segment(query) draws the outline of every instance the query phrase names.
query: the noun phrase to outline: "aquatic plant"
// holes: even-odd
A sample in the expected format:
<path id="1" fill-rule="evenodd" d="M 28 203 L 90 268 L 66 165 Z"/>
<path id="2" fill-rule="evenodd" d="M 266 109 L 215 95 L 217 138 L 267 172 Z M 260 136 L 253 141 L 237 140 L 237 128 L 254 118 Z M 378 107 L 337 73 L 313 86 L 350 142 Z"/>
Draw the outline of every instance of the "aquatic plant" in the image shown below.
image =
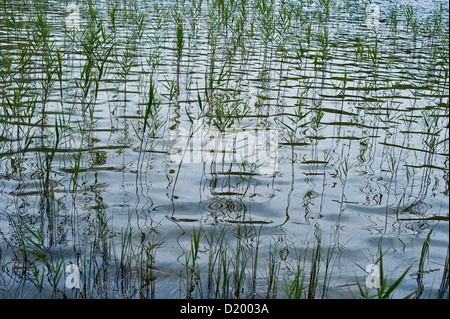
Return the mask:
<path id="1" fill-rule="evenodd" d="M 430 228 L 440 237 L 446 234 L 448 190 L 448 9 L 440 4 L 419 10 L 414 4 L 378 3 L 383 16 L 379 28 L 371 29 L 364 21 L 368 2 L 319 0 L 285 1 L 264 0 L 154 1 L 81 0 L 75 4 L 3 0 L 0 4 L 0 218 L 0 294 L 7 297 L 78 298 L 303 298 L 351 297 L 342 287 L 357 287 L 354 298 L 395 298 L 402 295 L 419 298 L 445 298 L 448 293 L 448 256 L 441 262 L 446 245 L 433 245 Z M 373 263 L 380 268 L 383 277 L 377 290 L 346 282 L 347 270 L 339 273 L 341 266 L 349 260 L 347 246 L 360 239 L 369 250 L 380 232 L 386 239 Z M 232 136 L 237 128 L 245 132 L 277 131 L 280 138 L 261 141 L 277 150 L 277 171 L 265 175 L 266 162 L 250 160 L 254 147 L 251 134 L 242 134 L 243 153 Z M 393 281 L 387 273 L 385 251 L 403 245 L 391 266 L 401 270 Z M 403 262 L 415 257 L 417 289 L 410 291 Z M 80 269 L 80 287 L 65 284 L 65 264 Z M 80 9 L 79 25 L 64 24 L 74 7 Z M 427 264 L 442 263 L 433 283 Z M 183 146 L 181 159 L 173 161 L 174 144 Z M 201 140 L 195 135 L 201 128 L 216 133 Z M 333 237 L 327 248 L 319 231 Z M 215 152 L 205 162 L 205 145 Z M 418 247 L 422 254 L 413 257 L 410 253 Z M 314 228 L 312 242 L 307 232 Z"/>

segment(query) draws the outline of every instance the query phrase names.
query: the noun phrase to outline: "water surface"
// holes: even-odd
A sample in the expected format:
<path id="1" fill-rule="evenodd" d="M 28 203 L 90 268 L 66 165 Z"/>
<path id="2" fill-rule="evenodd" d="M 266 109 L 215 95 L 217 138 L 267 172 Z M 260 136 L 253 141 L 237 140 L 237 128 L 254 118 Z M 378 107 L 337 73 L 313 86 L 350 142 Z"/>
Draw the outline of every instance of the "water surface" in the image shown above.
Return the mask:
<path id="1" fill-rule="evenodd" d="M 312 252 L 320 241 L 322 260 L 316 297 L 335 298 L 359 297 L 356 281 L 364 285 L 367 265 L 376 262 L 382 247 L 385 276 L 392 283 L 412 264 L 411 268 L 393 297 L 438 298 L 448 250 L 449 175 L 448 68 L 448 1 L 381 2 L 378 28 L 368 29 L 365 4 L 354 1 L 331 1 L 331 8 L 314 1 L 193 1 L 78 1 L 79 28 L 72 29 L 68 21 L 76 12 L 63 1 L 4 1 L 0 13 L 1 92 L 0 129 L 0 295 L 5 298 L 18 297 L 171 298 L 200 297 L 284 298 L 284 281 L 291 283 L 298 259 L 304 260 L 307 284 L 311 279 Z M 230 291 L 214 291 L 208 284 L 208 263 L 212 255 L 223 259 L 233 275 L 243 266 L 242 287 L 230 279 Z M 70 263 L 78 264 L 82 272 L 82 289 L 68 289 L 63 269 Z M 252 158 L 248 152 L 257 149 L 249 143 L 257 133 L 267 153 Z M 201 232 L 198 257 L 192 265 L 192 239 Z M 423 245 L 430 231 L 429 257 L 420 265 Z M 277 290 L 271 286 L 270 268 L 277 271 Z M 328 274 L 325 267 L 327 249 L 333 249 Z"/>

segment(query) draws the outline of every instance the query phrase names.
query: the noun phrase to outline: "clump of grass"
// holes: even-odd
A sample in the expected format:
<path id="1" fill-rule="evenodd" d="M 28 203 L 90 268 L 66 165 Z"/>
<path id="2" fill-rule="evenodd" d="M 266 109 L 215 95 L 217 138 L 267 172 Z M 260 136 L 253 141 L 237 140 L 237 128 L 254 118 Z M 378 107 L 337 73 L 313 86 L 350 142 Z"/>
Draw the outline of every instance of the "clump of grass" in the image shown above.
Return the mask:
<path id="1" fill-rule="evenodd" d="M 103 20 L 98 21 L 98 11 L 91 5 L 89 6 L 90 18 L 88 25 L 78 39 L 74 36 L 73 41 L 79 41 L 83 49 L 83 53 L 85 58 L 85 62 L 80 74 L 80 78 L 75 80 L 76 85 L 81 91 L 81 97 L 79 97 L 81 101 L 83 115 L 87 110 L 92 120 L 99 91 L 99 86 L 106 74 L 108 60 L 115 46 L 114 37 L 107 33 Z M 120 66 L 124 66 L 123 60 L 128 61 L 128 56 L 119 61 Z"/>
<path id="2" fill-rule="evenodd" d="M 126 102 L 127 88 L 127 80 L 130 73 L 132 69 L 136 64 L 136 56 L 137 44 L 135 40 L 131 36 L 124 41 L 124 49 L 121 54 L 118 62 L 120 69 L 120 75 L 124 81 L 124 99 Z"/>
<path id="3" fill-rule="evenodd" d="M 300 260 L 297 260 L 296 267 L 294 271 L 294 278 L 290 281 L 287 279 L 284 280 L 284 293 L 287 299 L 300 299 L 303 297 L 305 288 L 304 289 L 305 283 L 305 277 L 306 279 L 305 269 L 302 265 Z"/>
<path id="4" fill-rule="evenodd" d="M 385 271 L 383 263 L 383 256 L 387 253 L 383 253 L 382 248 L 380 243 L 379 248 L 379 256 L 373 265 L 378 265 L 379 269 L 379 278 L 374 278 L 379 281 L 379 288 L 376 288 L 376 292 L 374 294 L 371 290 L 371 288 L 366 287 L 362 287 L 361 283 L 357 279 L 357 284 L 359 293 L 361 298 L 368 299 L 392 299 L 394 291 L 401 283 L 412 266 L 411 264 L 400 276 L 400 277 L 391 284 L 388 285 L 387 279 L 385 275 Z M 410 298 L 414 293 L 406 296 L 405 299 Z"/>
<path id="5" fill-rule="evenodd" d="M 139 247 L 140 252 L 138 252 L 139 278 L 140 287 L 139 288 L 139 293 L 141 298 L 149 298 L 154 299 L 156 295 L 156 254 L 162 243 L 157 232 L 155 227 L 153 227 L 147 232 L 141 232 L 141 243 Z"/>
<path id="6" fill-rule="evenodd" d="M 272 298 L 276 298 L 278 290 L 278 280 L 280 269 L 279 252 L 275 241 L 272 247 L 272 241 L 269 247 L 269 252 L 267 264 L 266 263 L 267 289 L 266 298 L 268 299 Z"/>
<path id="7" fill-rule="evenodd" d="M 21 255 L 14 253 L 17 262 L 22 262 L 21 284 L 30 281 L 36 288 L 39 295 L 44 293 L 50 294 L 53 298 L 64 297 L 65 295 L 60 286 L 60 283 L 64 273 L 64 259 L 59 252 L 55 252 L 49 249 L 46 237 L 42 225 L 36 229 L 34 229 L 23 221 L 21 217 L 15 217 L 8 215 L 10 223 L 13 227 L 15 240 L 14 243 L 8 240 L 7 242 L 13 250 L 21 253 Z"/>
<path id="8" fill-rule="evenodd" d="M 320 239 L 318 239 L 315 247 L 312 252 L 310 273 L 308 289 L 307 294 L 307 299 L 314 299 L 316 295 L 316 292 L 318 287 L 320 271 L 321 251 L 321 243 Z"/>
<path id="9" fill-rule="evenodd" d="M 307 93 L 305 91 L 299 99 L 296 107 L 294 111 L 294 115 L 286 117 L 290 120 L 289 124 L 284 121 L 279 122 L 287 129 L 286 132 L 287 136 L 286 141 L 291 147 L 291 160 L 293 164 L 295 160 L 295 154 L 294 150 L 295 145 L 299 145 L 301 143 L 305 143 L 304 139 L 302 141 L 300 138 L 304 137 L 308 126 L 311 124 L 311 120 L 305 120 L 312 110 L 306 111 L 303 110 L 303 95 Z"/>
<path id="10" fill-rule="evenodd" d="M 176 30 L 176 41 L 177 57 L 178 61 L 181 60 L 184 46 L 184 28 L 182 18 L 180 14 L 181 13 L 179 13 L 175 15 Z"/>
<path id="11" fill-rule="evenodd" d="M 151 137 L 157 137 L 162 127 L 164 126 L 165 122 L 161 119 L 159 115 L 161 108 L 162 100 L 158 97 L 157 92 L 157 88 L 154 81 L 153 77 L 151 75 L 149 82 L 149 88 L 148 101 L 145 110 L 143 120 L 143 134 L 146 134 L 148 129 Z"/>
<path id="12" fill-rule="evenodd" d="M 433 227 L 429 232 L 422 246 L 421 256 L 420 257 L 417 275 L 418 290 L 417 290 L 415 295 L 415 299 L 419 299 L 421 295 L 422 295 L 424 290 L 423 279 L 423 274 L 425 270 L 424 268 L 425 264 L 425 260 L 429 260 L 429 252 L 430 248 L 431 234 L 433 230 Z"/>
<path id="13" fill-rule="evenodd" d="M 330 286 L 331 276 L 333 269 L 333 257 L 335 250 L 333 246 L 330 246 L 326 251 L 326 255 L 323 255 L 323 249 L 320 236 L 315 237 L 315 245 L 312 249 L 310 258 L 309 271 L 307 260 L 308 257 L 306 251 L 303 257 L 301 254 L 297 254 L 293 272 L 292 270 L 293 279 L 285 278 L 283 290 L 285 297 L 289 299 L 304 299 L 326 298 Z M 322 286 L 320 288 L 320 282 L 322 282 Z"/>
<path id="14" fill-rule="evenodd" d="M 209 255 L 208 262 L 208 298 L 241 298 L 244 293 L 247 297 L 249 294 L 245 292 L 248 269 L 248 262 L 251 258 L 248 247 L 243 244 L 243 238 L 236 238 L 236 244 L 234 248 L 225 238 L 229 233 L 228 229 L 224 229 L 218 234 L 212 233 L 208 238 Z"/>
<path id="15" fill-rule="evenodd" d="M 333 0 L 319 0 L 313 11 L 313 1 L 279 2 L 273 0 L 207 1 L 196 0 L 191 3 L 178 2 L 174 19 L 167 19 L 163 14 L 173 12 L 172 6 L 159 2 L 153 5 L 156 17 L 149 35 L 152 45 L 147 61 L 150 71 L 149 89 L 139 112 L 139 128 L 134 129 L 141 142 L 140 154 L 145 142 L 158 140 L 166 122 L 160 116 L 164 106 L 158 96 L 160 80 L 157 67 L 167 65 L 165 54 L 166 42 L 172 45 L 177 65 L 177 78 L 166 82 L 170 102 L 180 96 L 181 62 L 186 60 L 187 69 L 197 59 L 195 44 L 208 46 L 204 85 L 206 106 L 198 93 L 199 118 L 206 116 L 213 127 L 224 133 L 246 114 L 248 105 L 242 111 L 240 91 L 253 89 L 254 67 L 261 72 L 255 80 L 260 82 L 258 112 L 264 112 L 262 104 L 267 103 L 266 114 L 255 118 L 257 125 L 265 126 L 272 115 L 270 104 L 277 89 L 277 110 L 281 110 L 290 91 L 302 92 L 292 114 L 279 114 L 291 152 L 292 171 L 297 153 L 294 147 L 305 145 L 308 131 L 313 145 L 312 159 L 317 160 L 319 133 L 326 123 L 321 122 L 326 112 L 315 98 L 329 88 L 328 75 L 341 81 L 342 86 L 335 86 L 337 107 L 342 122 L 347 91 L 354 91 L 346 83 L 354 71 L 327 70 L 326 64 L 341 49 L 331 36 L 329 18 L 333 13 Z M 20 280 L 35 286 L 39 295 L 65 296 L 59 291 L 63 261 L 57 258 L 55 232 L 58 226 L 52 177 L 56 175 L 53 161 L 63 139 L 65 126 L 74 124 L 54 106 L 59 95 L 61 105 L 67 88 L 64 79 L 67 47 L 59 47 L 58 33 L 54 34 L 47 2 L 33 2 L 30 11 L 23 10 L 12 1 L 3 1 L 5 35 L 8 45 L 0 49 L 1 109 L 1 162 L 8 184 L 18 183 L 17 192 L 22 192 L 29 176 L 39 178 L 38 224 L 10 221 L 14 243 L 7 242 L 17 260 L 12 269 Z M 448 148 L 448 133 L 441 120 L 448 112 L 447 92 L 444 88 L 448 82 L 448 37 L 444 6 L 434 9 L 428 21 L 422 21 L 410 5 L 405 12 L 407 26 L 413 33 L 415 46 L 404 51 L 420 66 L 412 69 L 404 87 L 413 87 L 414 102 L 425 95 L 439 100 L 439 104 L 420 108 L 418 103 L 413 105 L 422 116 L 402 117 L 409 131 L 414 131 L 414 124 L 423 124 L 417 152 L 423 152 L 423 167 L 405 167 L 411 190 L 415 187 L 414 172 L 424 170 L 417 202 L 425 202 L 436 171 L 444 170 L 444 179 L 448 179 L 447 161 L 439 168 L 440 151 Z M 103 80 L 118 80 L 124 87 L 126 101 L 130 80 L 148 43 L 142 40 L 146 34 L 146 15 L 137 8 L 140 2 L 135 0 L 123 5 L 116 0 L 108 1 L 108 26 L 93 1 L 89 0 L 85 11 L 89 20 L 85 29 L 66 33 L 72 46 L 81 49 L 81 68 L 75 71 L 75 99 L 79 97 L 83 109 L 93 120 L 96 100 Z M 118 254 L 111 252 L 110 230 L 104 210 L 88 208 L 89 232 L 93 239 L 89 244 L 76 242 L 74 250 L 79 259 L 80 245 L 85 248 L 83 269 L 84 283 L 80 297 L 155 297 L 156 257 L 159 242 L 142 232 L 139 246 L 133 242 L 135 227 L 123 228 Z M 226 239 L 225 232 L 210 238 L 208 269 L 208 298 L 239 298 L 259 295 L 275 299 L 278 295 L 285 248 L 271 242 L 266 260 L 260 258 L 260 231 L 253 246 L 245 244 L 239 224 L 235 243 Z M 369 32 L 367 36 L 357 35 L 355 73 L 362 69 L 361 78 L 366 90 L 389 100 L 384 114 L 383 103 L 357 105 L 358 112 L 374 111 L 375 125 L 365 124 L 366 112 L 360 126 L 368 128 L 362 132 L 376 141 L 380 122 L 395 129 L 387 128 L 384 146 L 390 140 L 397 148 L 383 146 L 383 164 L 392 175 L 388 190 L 396 189 L 397 173 L 410 154 L 406 144 L 397 145 L 399 113 L 404 111 L 390 98 L 403 93 L 382 78 L 386 68 L 404 67 L 404 56 L 396 56 L 396 48 L 387 48 L 383 34 Z M 326 298 L 331 276 L 332 248 L 326 254 L 319 239 L 311 251 L 310 269 L 307 269 L 306 256 L 293 267 L 293 280 L 284 282 L 285 295 L 289 298 Z M 78 122 L 81 141 L 68 168 L 69 192 L 73 192 L 73 208 L 77 208 L 76 195 L 83 184 L 88 197 L 90 171 L 81 177 L 95 143 L 96 126 Z M 183 265 L 187 285 L 180 291 L 190 298 L 204 298 L 204 288 L 201 241 L 205 231 L 195 229 Z M 383 272 L 383 253 L 380 248 L 381 287 L 374 293 L 359 286 L 360 296 L 370 298 L 392 298 L 404 275 L 389 286 Z M 346 157 L 342 150 L 340 165 L 332 177 L 341 180 L 340 214 L 343 210 L 348 173 L 352 165 L 350 151 Z M 429 254 L 431 231 L 424 243 L 419 263 L 417 299 L 422 293 L 422 277 Z M 390 30 L 394 33 L 401 32 L 397 8 L 395 4 L 387 15 Z M 41 144 L 33 163 L 26 157 L 41 123 Z M 114 47 L 119 71 L 119 79 L 109 79 L 107 71 Z M 250 186 L 248 176 L 253 177 L 256 165 L 239 164 L 244 173 L 236 178 Z M 448 251 L 440 291 L 440 298 L 448 292 Z M 207 23 L 208 43 L 195 42 L 203 25 Z M 12 195 L 19 215 L 26 209 L 27 201 Z M 345 9 L 351 13 L 363 7 L 344 0 Z M 262 287 L 256 287 L 260 267 L 266 271 Z M 291 44 L 299 68 L 291 72 Z M 186 101 L 177 101 L 177 117 L 180 106 L 191 101 L 190 90 L 186 90 Z M 314 87 L 311 110 L 303 108 L 310 100 L 309 87 Z M 99 194 L 95 193 L 95 207 L 104 207 Z M 186 71 L 186 86 L 197 78 Z M 139 82 L 146 73 L 145 64 L 140 64 Z M 27 176 L 27 166 L 29 162 L 37 170 Z M 23 13 L 30 14 L 30 24 L 23 24 Z M 242 60 L 234 59 L 239 46 L 242 50 Z M 376 152 L 368 137 L 365 147 Z M 273 80 L 273 72 L 279 72 L 278 85 Z M 138 163 L 138 174 L 148 174 L 144 169 Z M 389 192 L 385 198 L 387 214 L 389 210 Z M 96 171 L 94 189 L 100 185 Z M 73 217 L 73 237 L 78 237 Z M 59 80 L 59 94 L 53 93 Z M 186 114 L 192 124 L 193 120 L 186 107 Z M 292 172 L 291 193 L 295 190 Z M 121 31 L 127 31 L 123 41 Z M 0 249 L 0 261 L 5 252 Z M 189 18 L 184 15 L 187 6 Z M 124 123 L 130 119 L 124 114 Z M 399 147 L 404 153 L 395 153 Z M 54 113 L 54 126 L 50 121 Z M 231 184 L 231 176 L 225 182 Z"/>
<path id="16" fill-rule="evenodd" d="M 225 132 L 225 130 L 229 128 L 234 124 L 235 120 L 239 113 L 239 105 L 235 103 L 231 104 L 217 99 L 217 103 L 213 107 L 213 113 L 211 118 L 213 126 L 217 128 L 221 132 Z"/>

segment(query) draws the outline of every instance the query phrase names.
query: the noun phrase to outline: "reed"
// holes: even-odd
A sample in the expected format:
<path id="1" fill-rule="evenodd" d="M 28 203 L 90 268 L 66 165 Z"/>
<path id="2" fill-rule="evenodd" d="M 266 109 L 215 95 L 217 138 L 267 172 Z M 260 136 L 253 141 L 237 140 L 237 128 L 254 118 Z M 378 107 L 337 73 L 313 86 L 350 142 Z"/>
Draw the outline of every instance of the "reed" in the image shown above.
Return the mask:
<path id="1" fill-rule="evenodd" d="M 122 228 L 121 235 L 121 240 L 120 251 L 119 255 L 115 257 L 117 270 L 116 283 L 120 294 L 125 298 L 131 297 L 134 292 L 132 285 L 133 267 L 133 240 L 132 242 L 133 231 L 132 233 L 133 228 L 129 222 Z M 131 217 L 129 214 L 129 218 Z"/>
<path id="2" fill-rule="evenodd" d="M 275 241 L 273 245 L 271 241 L 269 248 L 269 251 L 266 266 L 267 287 L 266 298 L 268 299 L 277 297 L 278 287 L 278 278 L 280 270 L 279 250 Z"/>
<path id="3" fill-rule="evenodd" d="M 398 15 L 398 9 L 396 5 L 393 5 L 390 10 L 388 18 L 390 22 L 390 26 L 391 30 L 393 33 L 397 33 L 398 29 L 399 20 Z"/>
<path id="4" fill-rule="evenodd" d="M 331 0 L 319 0 L 319 8 L 320 8 L 319 12 L 324 15 L 326 19 L 330 16 L 331 11 L 333 7 L 333 4 Z"/>
<path id="5" fill-rule="evenodd" d="M 233 262 L 232 278 L 233 288 L 233 298 L 238 299 L 241 297 L 241 294 L 244 289 L 246 276 L 247 268 L 248 261 L 250 257 L 247 249 L 243 246 L 240 238 L 238 238 L 236 242 L 236 247 L 234 251 Z"/>
<path id="6" fill-rule="evenodd" d="M 304 91 L 299 99 L 293 116 L 289 116 L 290 123 L 288 124 L 284 122 L 280 122 L 287 130 L 286 132 L 287 136 L 286 141 L 291 147 L 291 160 L 294 164 L 294 146 L 305 142 L 299 139 L 299 134 L 301 134 L 300 137 L 304 136 L 306 129 L 311 123 L 311 121 L 305 120 L 312 110 L 307 111 L 303 111 L 303 97 L 308 91 Z"/>
<path id="7" fill-rule="evenodd" d="M 109 24 L 110 29 L 113 34 L 116 34 L 117 28 L 117 16 L 119 4 L 120 3 L 116 1 L 113 5 L 108 8 Z"/>
<path id="8" fill-rule="evenodd" d="M 161 110 L 162 99 L 158 97 L 157 92 L 157 88 L 153 79 L 153 77 L 150 77 L 149 84 L 149 88 L 148 101 L 143 115 L 143 125 L 142 134 L 149 134 L 149 136 L 154 138 L 158 136 L 165 123 L 165 120 L 162 120 L 159 114 Z M 146 131 L 149 130 L 149 132 Z"/>
<path id="9" fill-rule="evenodd" d="M 33 32 L 33 41 L 36 48 L 40 47 L 41 48 L 40 52 L 42 59 L 41 58 L 42 68 L 41 72 L 42 76 L 40 81 L 42 88 L 41 98 L 42 104 L 42 128 L 45 123 L 46 117 L 46 109 L 47 101 L 51 93 L 55 79 L 53 75 L 56 73 L 56 64 L 57 60 L 53 52 L 55 51 L 55 44 L 50 41 L 51 35 L 51 26 L 47 22 L 46 17 L 42 11 L 37 11 L 36 32 Z"/>
<path id="10" fill-rule="evenodd" d="M 163 242 L 160 237 L 155 228 L 152 227 L 149 232 L 146 233 L 142 232 L 141 241 L 139 248 L 138 256 L 139 274 L 140 272 L 139 279 L 140 286 L 139 289 L 139 294 L 141 298 L 146 298 L 155 299 L 156 295 L 156 283 L 157 275 L 156 271 L 157 253 L 158 249 L 162 246 Z"/>
<path id="11" fill-rule="evenodd" d="M 316 244 L 316 246 L 312 252 L 310 272 L 309 275 L 309 282 L 307 294 L 307 299 L 314 299 L 316 295 L 320 276 L 320 272 L 321 250 L 321 241 L 319 237 Z"/>
<path id="12" fill-rule="evenodd" d="M 284 280 L 284 293 L 287 299 L 300 299 L 303 297 L 305 288 L 304 289 L 305 284 L 305 280 L 306 276 L 304 266 L 302 265 L 300 260 L 298 260 L 294 272 L 294 279 L 293 279 L 289 282 L 288 278 Z"/>
<path id="13" fill-rule="evenodd" d="M 447 294 L 447 298 L 448 298 L 449 292 L 450 275 L 449 274 L 449 250 L 448 248 L 444 266 L 443 273 L 441 282 L 440 287 L 438 291 L 438 298 L 440 299 L 445 298 L 445 294 Z"/>
<path id="14" fill-rule="evenodd" d="M 250 298 L 254 298 L 256 294 L 257 288 L 256 284 L 258 267 L 258 263 L 260 251 L 261 237 L 262 226 L 261 225 L 259 229 L 257 232 L 255 228 L 254 246 L 253 244 L 252 249 L 250 256 L 251 262 L 251 283 Z"/>
<path id="15" fill-rule="evenodd" d="M 132 69 L 136 66 L 136 58 L 137 42 L 131 36 L 124 41 L 123 46 L 124 44 L 124 49 L 118 61 L 119 67 L 119 76 L 123 79 L 124 83 L 124 101 L 128 100 L 127 99 L 127 80 L 130 74 Z"/>
<path id="16" fill-rule="evenodd" d="M 424 290 L 423 279 L 423 273 L 425 272 L 424 265 L 425 267 L 425 263 L 429 258 L 429 254 L 431 242 L 431 235 L 433 231 L 433 228 L 431 228 L 422 246 L 421 254 L 420 256 L 417 277 L 418 288 L 415 294 L 415 299 L 420 299 L 421 295 L 422 295 Z"/>
<path id="17" fill-rule="evenodd" d="M 266 47 L 274 40 L 275 32 L 275 18 L 274 14 L 275 10 L 274 11 L 275 4 L 274 0 L 257 0 L 256 3 L 257 13 L 259 21 L 260 29 L 262 37 L 262 41 L 263 41 Z"/>
<path id="18" fill-rule="evenodd" d="M 217 298 L 220 296 L 219 291 L 219 287 L 222 279 L 221 272 L 220 263 L 221 259 L 220 258 L 221 254 L 227 252 L 221 247 L 224 247 L 224 238 L 227 232 L 224 230 L 217 236 L 215 232 L 211 232 L 207 238 L 208 246 L 208 258 L 207 275 L 208 279 L 207 288 L 207 298 Z M 217 268 L 219 269 L 217 272 Z"/>
<path id="19" fill-rule="evenodd" d="M 415 14 L 414 8 L 413 6 L 408 4 L 404 6 L 404 14 L 406 22 L 407 32 L 411 28 Z"/>
<path id="20" fill-rule="evenodd" d="M 232 105 L 228 105 L 228 103 L 218 100 L 216 104 L 214 105 L 213 112 L 211 120 L 212 120 L 212 125 L 217 128 L 221 132 L 225 132 L 225 130 L 230 128 L 234 124 L 235 120 L 239 113 L 239 105 L 234 103 Z"/>
<path id="21" fill-rule="evenodd" d="M 24 280 L 30 280 L 37 289 L 40 295 L 48 288 L 43 284 L 47 282 L 50 286 L 48 293 L 54 298 L 62 295 L 59 285 L 61 279 L 64 271 L 64 260 L 61 256 L 56 254 L 48 248 L 43 228 L 32 229 L 20 218 L 9 216 L 11 224 L 14 228 L 14 233 L 16 236 L 16 243 L 8 242 L 12 249 L 19 250 L 22 254 L 21 258 L 16 255 L 16 258 L 20 258 L 24 266 L 22 274 Z"/>
<path id="22" fill-rule="evenodd" d="M 186 288 L 185 297 L 188 299 L 194 298 L 196 297 L 203 298 L 203 292 L 201 279 L 200 268 L 199 262 L 198 262 L 200 250 L 200 241 L 203 236 L 201 227 L 197 232 L 193 227 L 193 235 L 191 239 L 190 245 L 190 249 L 185 255 L 185 263 L 184 263 L 186 278 Z"/>
<path id="23" fill-rule="evenodd" d="M 339 121 L 342 122 L 342 113 L 344 112 L 344 108 L 345 96 L 348 83 L 349 80 L 348 75 L 347 69 L 345 67 L 342 80 L 342 86 L 338 86 L 333 83 L 334 90 L 335 89 L 338 93 L 338 97 L 341 97 L 341 109 Z"/>

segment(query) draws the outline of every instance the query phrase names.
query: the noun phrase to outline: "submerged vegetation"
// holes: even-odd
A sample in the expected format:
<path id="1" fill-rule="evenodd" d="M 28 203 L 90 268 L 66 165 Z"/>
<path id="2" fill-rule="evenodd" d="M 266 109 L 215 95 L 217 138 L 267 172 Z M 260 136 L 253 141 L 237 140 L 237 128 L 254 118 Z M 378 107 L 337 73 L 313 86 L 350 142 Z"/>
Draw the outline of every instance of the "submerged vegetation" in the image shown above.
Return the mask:
<path id="1" fill-rule="evenodd" d="M 367 1 L 339 0 L 171 0 L 90 0 L 68 1 L 3 0 L 0 9 L 0 298 L 263 298 L 448 298 L 449 294 L 449 103 L 449 38 L 448 1 L 424 1 L 419 8 L 406 1 L 382 1 L 376 8 Z M 367 287 L 367 263 L 377 270 L 378 287 Z M 79 280 L 74 280 L 74 268 L 78 269 Z"/>

